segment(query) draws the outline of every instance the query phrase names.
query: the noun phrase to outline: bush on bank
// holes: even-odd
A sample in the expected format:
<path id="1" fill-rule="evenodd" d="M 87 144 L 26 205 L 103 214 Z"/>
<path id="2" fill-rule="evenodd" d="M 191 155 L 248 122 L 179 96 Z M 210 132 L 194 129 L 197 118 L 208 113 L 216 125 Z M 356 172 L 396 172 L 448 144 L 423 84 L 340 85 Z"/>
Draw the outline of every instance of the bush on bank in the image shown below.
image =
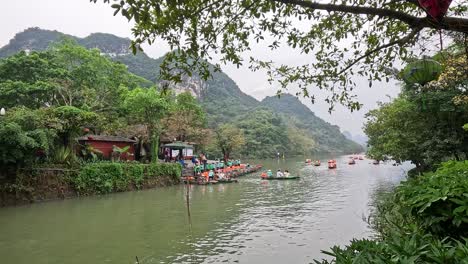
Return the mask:
<path id="1" fill-rule="evenodd" d="M 451 161 L 442 164 L 436 172 L 427 173 L 402 183 L 390 193 L 379 198 L 370 224 L 378 233 L 374 240 L 364 239 L 352 240 L 350 244 L 343 248 L 336 246 L 329 251 L 322 251 L 335 259 L 315 261 L 315 263 L 327 264 L 334 263 L 468 263 L 468 161 Z"/>
<path id="2" fill-rule="evenodd" d="M 136 189 L 141 189 L 144 180 L 152 179 L 162 177 L 168 177 L 173 180 L 177 180 L 180 178 L 182 169 L 178 163 L 162 163 L 152 164 L 128 163 L 106 162 L 98 162 L 96 163 L 88 163 L 81 168 L 77 176 L 73 180 L 76 190 L 82 193 L 97 193 L 102 194 L 128 190 L 130 185 L 133 185 Z"/>

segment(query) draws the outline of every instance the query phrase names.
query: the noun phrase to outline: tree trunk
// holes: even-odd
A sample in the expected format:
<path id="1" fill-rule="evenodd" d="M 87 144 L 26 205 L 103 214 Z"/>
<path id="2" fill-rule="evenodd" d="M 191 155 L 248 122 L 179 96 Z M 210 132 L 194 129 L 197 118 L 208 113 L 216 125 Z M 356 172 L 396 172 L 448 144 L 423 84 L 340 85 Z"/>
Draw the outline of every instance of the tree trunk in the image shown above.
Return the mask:
<path id="1" fill-rule="evenodd" d="M 151 140 L 151 161 L 152 163 L 156 163 L 158 162 L 158 158 L 159 140 L 159 135 L 152 135 Z"/>
<path id="2" fill-rule="evenodd" d="M 225 150 L 222 150 L 224 158 L 224 162 L 227 163 L 229 159 L 229 153 L 230 155 L 229 151 Z"/>

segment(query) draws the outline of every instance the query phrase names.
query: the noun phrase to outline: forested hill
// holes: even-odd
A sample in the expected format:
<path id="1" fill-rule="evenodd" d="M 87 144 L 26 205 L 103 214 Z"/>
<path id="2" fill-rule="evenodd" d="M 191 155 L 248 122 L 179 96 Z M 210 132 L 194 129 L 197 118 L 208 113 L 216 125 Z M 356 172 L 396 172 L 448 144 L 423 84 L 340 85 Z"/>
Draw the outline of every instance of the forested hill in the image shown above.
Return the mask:
<path id="1" fill-rule="evenodd" d="M 279 97 L 275 96 L 267 97 L 261 102 L 261 106 L 271 108 L 274 112 L 283 114 L 289 122 L 294 124 L 298 128 L 309 132 L 310 137 L 314 140 L 319 151 L 334 151 L 357 152 L 362 151 L 362 146 L 346 138 L 340 131 L 339 127 L 331 124 L 316 116 L 308 107 L 301 103 L 297 97 L 289 94 L 284 94 Z"/>
<path id="2" fill-rule="evenodd" d="M 38 28 L 30 28 L 17 34 L 8 44 L 0 49 L 0 58 L 10 56 L 22 50 L 30 50 L 41 51 L 47 49 L 51 43 L 57 42 L 64 38 L 71 38 L 81 45 L 90 48 L 97 48 L 114 60 L 122 63 L 128 66 L 128 71 L 157 83 L 157 77 L 163 58 L 154 59 L 148 56 L 143 51 L 133 55 L 128 48 L 130 44 L 130 39 L 118 37 L 114 35 L 101 33 L 95 33 L 83 38 L 79 38 L 56 31 L 45 30 Z M 215 72 L 211 80 L 203 81 L 196 77 L 190 78 L 186 78 L 182 85 L 177 85 L 176 89 L 185 90 L 189 90 L 200 99 L 210 117 L 209 120 L 210 125 L 226 122 L 235 115 L 242 114 L 255 106 L 258 102 L 256 99 L 242 92 L 232 79 L 224 73 L 220 72 Z"/>
<path id="3" fill-rule="evenodd" d="M 234 120 L 262 106 L 269 108 L 274 112 L 289 117 L 284 119 L 290 127 L 299 129 L 302 139 L 305 135 L 315 142 L 314 150 L 354 152 L 362 149 L 352 141 L 345 138 L 337 126 L 333 126 L 319 118 L 296 98 L 290 95 L 284 95 L 279 99 L 275 97 L 267 97 L 261 102 L 242 92 L 233 80 L 223 72 L 216 72 L 210 80 L 204 81 L 196 77 L 188 77 L 180 84 L 173 88 L 177 90 L 188 90 L 197 97 L 202 104 L 208 115 L 208 122 L 211 127 Z M 105 55 L 128 66 L 128 71 L 152 81 L 156 82 L 162 58 L 152 59 L 143 52 L 134 55 L 129 51 L 130 39 L 102 33 L 95 33 L 83 38 L 79 38 L 56 31 L 45 30 L 38 28 L 30 28 L 17 34 L 8 44 L 0 49 L 0 58 L 10 56 L 22 50 L 41 51 L 47 49 L 52 43 L 57 42 L 64 38 L 72 38 L 79 44 L 88 48 L 98 48 Z"/>

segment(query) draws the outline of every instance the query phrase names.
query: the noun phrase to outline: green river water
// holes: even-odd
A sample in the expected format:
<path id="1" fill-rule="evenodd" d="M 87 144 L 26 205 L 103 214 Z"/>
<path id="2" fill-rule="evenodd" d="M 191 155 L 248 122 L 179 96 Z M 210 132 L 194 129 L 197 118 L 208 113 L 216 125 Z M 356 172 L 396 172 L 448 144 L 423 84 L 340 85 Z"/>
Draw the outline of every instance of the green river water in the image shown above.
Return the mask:
<path id="1" fill-rule="evenodd" d="M 410 166 L 394 166 L 390 164 L 372 165 L 370 160 L 357 161 L 357 165 L 347 165 L 347 157 L 339 157 L 337 170 L 327 170 L 325 161 L 330 156 L 320 156 L 323 161 L 320 167 L 306 165 L 303 158 L 280 160 L 258 160 L 249 162 L 263 164 L 265 168 L 290 170 L 292 175 L 301 175 L 300 180 L 280 181 L 264 181 L 259 178 L 259 173 L 240 177 L 239 183 L 189 187 L 191 221 L 190 227 L 186 204 L 187 187 L 183 185 L 156 189 L 33 204 L 27 206 L 0 208 L 0 263 L 35 264 L 135 263 L 137 255 L 141 264 L 152 263 L 310 263 L 313 259 L 327 257 L 319 252 L 335 244 L 345 245 L 352 237 L 366 237 L 372 234 L 362 217 L 369 214 L 369 205 L 376 190 L 390 187 L 404 178 L 405 171 Z"/>

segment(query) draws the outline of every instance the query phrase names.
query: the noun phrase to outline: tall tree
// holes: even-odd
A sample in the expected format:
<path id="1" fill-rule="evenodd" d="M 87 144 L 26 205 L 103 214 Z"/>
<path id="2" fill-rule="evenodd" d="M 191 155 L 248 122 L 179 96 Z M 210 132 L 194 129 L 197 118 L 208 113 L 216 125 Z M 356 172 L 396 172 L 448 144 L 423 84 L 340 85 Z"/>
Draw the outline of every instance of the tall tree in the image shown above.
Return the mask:
<path id="1" fill-rule="evenodd" d="M 44 52 L 34 52 L 30 54 L 22 52 L 0 61 L 0 102 L 4 107 L 23 106 L 34 108 L 49 106 L 72 106 L 109 115 L 113 115 L 118 111 L 123 93 L 129 88 L 133 88 L 146 80 L 129 73 L 123 64 L 113 62 L 109 59 L 101 55 L 98 49 L 89 50 L 80 46 L 71 40 L 65 40 L 54 45 Z"/>
<path id="2" fill-rule="evenodd" d="M 231 153 L 241 148 L 245 143 L 244 134 L 242 130 L 230 124 L 225 124 L 218 127 L 215 131 L 215 142 L 218 147 L 221 151 L 223 155 L 223 159 L 227 162 L 229 160 Z"/>
<path id="3" fill-rule="evenodd" d="M 164 134 L 170 138 L 176 138 L 181 141 L 197 141 L 197 143 L 201 143 L 203 141 L 206 124 L 206 120 L 205 113 L 195 97 L 189 92 L 184 92 L 179 94 L 175 97 L 175 101 L 171 106 L 170 113 L 163 121 L 165 128 Z"/>
<path id="4" fill-rule="evenodd" d="M 124 101 L 124 106 L 129 114 L 129 120 L 134 123 L 143 124 L 146 126 L 147 133 L 151 143 L 151 158 L 153 162 L 157 162 L 158 158 L 159 138 L 163 127 L 162 126 L 161 120 L 169 111 L 171 102 L 169 97 L 153 88 L 145 89 L 141 88 L 137 88 L 127 92 Z"/>
<path id="5" fill-rule="evenodd" d="M 352 77 L 357 75 L 366 77 L 370 83 L 393 76 L 391 69 L 396 60 L 405 60 L 416 50 L 411 48 L 418 42 L 428 40 L 438 40 L 440 32 L 459 34 L 467 41 L 468 27 L 466 0 L 454 0 L 446 16 L 444 8 L 437 9 L 440 13 L 434 14 L 434 10 L 421 5 L 415 0 L 364 0 L 340 1 L 336 0 L 320 1 L 298 0 L 242 0 L 238 1 L 220 0 L 154 1 L 102 0 L 111 4 L 116 14 L 120 13 L 127 18 L 135 22 L 133 33 L 135 38 L 132 47 L 135 52 L 143 42 L 151 44 L 161 39 L 168 43 L 172 50 L 178 52 L 169 53 L 162 65 L 162 78 L 179 82 L 182 74 L 190 74 L 194 71 L 204 77 L 209 77 L 211 69 L 204 59 L 212 59 L 213 53 L 220 57 L 222 63 L 232 63 L 238 66 L 245 63 L 244 52 L 250 50 L 253 42 L 258 42 L 272 50 L 285 45 L 310 57 L 310 63 L 302 65 L 277 65 L 272 61 L 262 61 L 252 55 L 247 61 L 253 70 L 266 69 L 271 80 L 277 80 L 283 88 L 295 82 L 302 90 L 304 95 L 314 98 L 308 89 L 313 86 L 329 90 L 331 95 L 325 100 L 333 107 L 334 103 L 339 102 L 353 109 L 360 108 L 350 91 L 357 86 Z M 172 69 L 178 69 L 177 75 Z"/>

